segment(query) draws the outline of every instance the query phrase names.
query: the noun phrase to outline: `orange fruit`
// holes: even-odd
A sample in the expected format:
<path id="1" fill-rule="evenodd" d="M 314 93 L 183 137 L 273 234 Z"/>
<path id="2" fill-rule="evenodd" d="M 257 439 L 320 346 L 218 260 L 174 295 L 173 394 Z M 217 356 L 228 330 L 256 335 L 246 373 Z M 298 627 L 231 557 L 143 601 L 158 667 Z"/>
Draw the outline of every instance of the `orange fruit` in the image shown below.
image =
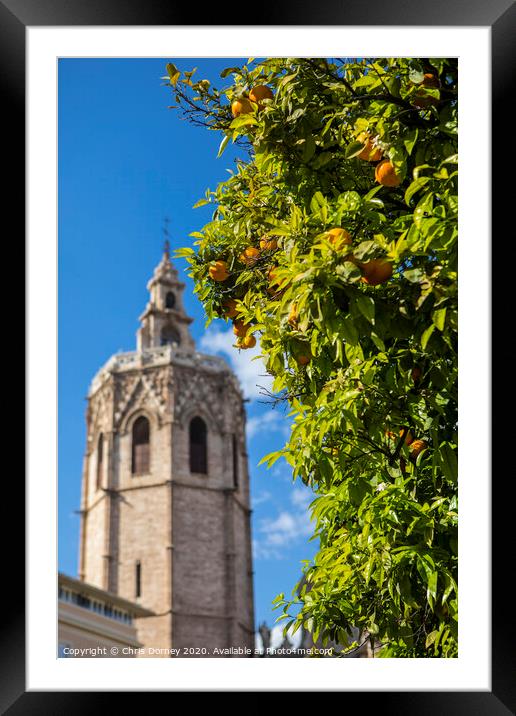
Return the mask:
<path id="1" fill-rule="evenodd" d="M 420 439 L 412 441 L 411 445 L 410 456 L 412 460 L 415 460 L 420 453 L 428 447 L 427 442 Z"/>
<path id="2" fill-rule="evenodd" d="M 251 348 L 255 346 L 256 344 L 256 339 L 254 335 L 246 335 L 243 339 L 241 343 L 241 347 L 245 349 Z"/>
<path id="3" fill-rule="evenodd" d="M 231 105 L 231 109 L 233 117 L 237 117 L 244 114 L 252 113 L 252 106 L 248 99 L 244 98 L 240 98 L 233 101 Z"/>
<path id="4" fill-rule="evenodd" d="M 401 178 L 396 174 L 394 166 L 389 160 L 383 160 L 375 167 L 375 180 L 384 186 L 391 187 L 397 187 L 401 182 Z"/>
<path id="5" fill-rule="evenodd" d="M 250 90 L 249 95 L 249 99 L 257 104 L 260 109 L 263 108 L 263 100 L 268 99 L 273 99 L 273 94 L 272 90 L 268 87 L 264 85 L 257 85 Z"/>
<path id="6" fill-rule="evenodd" d="M 237 304 L 236 300 L 232 299 L 228 299 L 223 302 L 222 307 L 223 307 L 224 315 L 229 318 L 234 318 L 237 314 Z"/>
<path id="7" fill-rule="evenodd" d="M 243 339 L 246 335 L 250 325 L 244 323 L 242 320 L 235 320 L 233 323 L 233 331 L 236 336 Z"/>
<path id="8" fill-rule="evenodd" d="M 439 99 L 433 96 L 429 95 L 425 95 L 424 90 L 418 90 L 415 97 L 412 102 L 413 106 L 414 106 L 420 109 L 424 109 L 438 104 Z"/>
<path id="9" fill-rule="evenodd" d="M 414 439 L 414 437 L 410 431 L 411 430 L 408 430 L 405 436 L 405 440 L 404 441 L 406 445 L 409 445 L 413 443 Z M 399 432 L 399 437 L 401 437 L 403 433 L 403 429 L 402 428 Z"/>
<path id="10" fill-rule="evenodd" d="M 260 249 L 268 251 L 276 250 L 278 246 L 276 239 L 267 237 L 268 236 L 263 236 L 260 240 Z"/>
<path id="11" fill-rule="evenodd" d="M 345 245 L 350 245 L 352 242 L 350 233 L 346 230 L 339 227 L 335 227 L 328 231 L 329 237 L 328 241 L 332 244 L 333 248 L 336 250 L 342 249 Z"/>
<path id="12" fill-rule="evenodd" d="M 421 109 L 438 104 L 439 100 L 438 98 L 430 95 L 426 95 L 424 88 L 435 89 L 440 88 L 440 82 L 438 78 L 431 73 L 425 73 L 423 81 L 421 84 L 421 88 L 416 91 L 415 96 L 412 101 L 413 105 Z"/>
<path id="13" fill-rule="evenodd" d="M 258 259 L 260 255 L 260 251 L 256 248 L 252 247 L 247 247 L 239 256 L 240 261 L 245 264 L 249 267 L 254 265 Z"/>
<path id="14" fill-rule="evenodd" d="M 268 290 L 274 292 L 277 290 L 277 286 L 280 284 L 281 280 L 278 276 L 277 267 L 273 266 L 268 272 L 269 288 Z"/>
<path id="15" fill-rule="evenodd" d="M 210 266 L 208 271 L 210 278 L 215 281 L 220 282 L 224 281 L 228 278 L 229 274 L 227 270 L 227 262 L 218 260 L 220 261 L 211 262 L 213 263 Z"/>
<path id="16" fill-rule="evenodd" d="M 415 383 L 419 382 L 420 378 L 421 378 L 422 372 L 421 368 L 419 366 L 415 366 L 412 370 L 411 373 L 411 377 L 414 382 Z"/>
<path id="17" fill-rule="evenodd" d="M 297 363 L 302 366 L 304 366 L 308 364 L 311 360 L 311 356 L 307 354 L 301 354 L 296 357 L 296 359 Z"/>
<path id="18" fill-rule="evenodd" d="M 382 156 L 382 150 L 379 148 L 374 146 L 372 139 L 367 132 L 363 132 L 357 137 L 357 141 L 364 143 L 365 145 L 363 149 L 357 156 L 359 158 L 368 161 L 372 162 L 379 161 Z"/>
<path id="19" fill-rule="evenodd" d="M 424 73 L 423 86 L 429 88 L 440 88 L 440 82 L 438 77 L 431 73 Z"/>
<path id="20" fill-rule="evenodd" d="M 363 272 L 362 281 L 372 286 L 376 286 L 387 281 L 391 278 L 393 271 L 392 263 L 384 259 L 374 259 L 361 265 L 361 267 Z"/>

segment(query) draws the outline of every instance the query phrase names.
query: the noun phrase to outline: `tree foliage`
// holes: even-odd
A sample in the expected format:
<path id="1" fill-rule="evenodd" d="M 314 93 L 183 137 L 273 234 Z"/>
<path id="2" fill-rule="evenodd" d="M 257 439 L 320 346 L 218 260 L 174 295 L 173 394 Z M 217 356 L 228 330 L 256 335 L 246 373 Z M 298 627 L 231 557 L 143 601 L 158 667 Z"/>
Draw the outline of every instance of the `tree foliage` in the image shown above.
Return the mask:
<path id="1" fill-rule="evenodd" d="M 221 73 L 230 84 L 219 90 L 170 64 L 167 77 L 178 106 L 193 122 L 223 133 L 219 155 L 230 141 L 242 143 L 242 157 L 229 177 L 197 204 L 214 204 L 213 219 L 194 235 L 197 249 L 182 249 L 209 319 L 231 315 L 241 331 L 258 336 L 268 370 L 274 377 L 273 392 L 289 401 L 294 424 L 290 439 L 282 450 L 265 458 L 269 465 L 282 456 L 315 494 L 311 509 L 319 550 L 292 599 L 278 598 L 287 626 L 304 626 L 316 636 L 345 643 L 352 625 L 382 643 L 381 656 L 457 656 L 457 62 L 449 59 L 280 59 L 255 60 Z M 274 95 L 233 118 L 231 103 L 258 85 L 267 85 Z M 376 179 L 378 162 L 390 161 L 396 185 L 386 186 Z M 377 282 L 368 279 L 377 258 L 388 262 L 388 272 Z M 211 270 L 215 261 L 224 262 L 228 278 Z M 242 253 L 249 246 L 259 250 L 248 256 Z M 343 228 L 350 234 L 335 235 L 334 228 Z"/>

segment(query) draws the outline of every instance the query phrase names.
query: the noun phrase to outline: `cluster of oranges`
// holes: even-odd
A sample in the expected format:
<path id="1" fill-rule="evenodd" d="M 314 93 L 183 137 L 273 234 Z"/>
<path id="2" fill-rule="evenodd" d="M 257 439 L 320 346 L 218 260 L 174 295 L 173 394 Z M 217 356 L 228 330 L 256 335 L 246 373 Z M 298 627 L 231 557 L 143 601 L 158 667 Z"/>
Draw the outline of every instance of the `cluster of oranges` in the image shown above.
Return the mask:
<path id="1" fill-rule="evenodd" d="M 237 318 L 238 314 L 238 304 L 235 299 L 229 298 L 222 302 L 222 314 L 233 321 L 233 331 L 237 338 L 236 344 L 239 349 L 248 349 L 256 346 L 256 338 L 251 334 L 249 334 L 250 325 Z M 261 238 L 259 243 L 260 249 L 254 246 L 249 246 L 242 251 L 238 258 L 241 264 L 248 268 L 254 267 L 264 252 L 272 252 L 277 250 L 278 246 L 276 239 L 266 235 Z M 208 274 L 213 281 L 221 283 L 227 280 L 230 275 L 227 262 L 223 260 L 212 261 L 208 270 Z M 275 280 L 273 272 L 274 266 L 269 271 L 269 277 L 270 287 L 274 287 Z"/>
<path id="2" fill-rule="evenodd" d="M 403 433 L 405 432 L 404 444 L 410 447 L 410 457 L 411 461 L 415 462 L 419 454 L 428 447 L 428 443 L 424 440 L 420 439 L 415 439 L 411 431 L 403 427 L 399 432 L 399 437 L 402 437 Z M 386 431 L 386 435 L 388 438 L 393 440 L 399 438 L 393 431 Z"/>
<path id="3" fill-rule="evenodd" d="M 243 115 L 251 113 L 253 109 L 251 102 L 257 105 L 258 109 L 263 109 L 263 101 L 267 99 L 273 99 L 273 93 L 271 89 L 265 85 L 257 85 L 250 90 L 248 99 L 244 96 L 238 98 L 233 101 L 231 105 L 231 109 L 233 117 L 237 117 Z"/>
<path id="4" fill-rule="evenodd" d="M 389 187 L 397 187 L 401 182 L 401 177 L 396 174 L 395 168 L 392 162 L 386 159 L 382 159 L 383 155 L 383 151 L 375 142 L 375 140 L 368 132 L 364 131 L 357 136 L 357 141 L 365 145 L 357 157 L 368 162 L 378 162 L 375 168 L 375 180 L 384 186 Z"/>
<path id="5" fill-rule="evenodd" d="M 344 261 L 350 261 L 359 267 L 362 273 L 362 281 L 368 285 L 375 286 L 384 283 L 390 279 L 393 272 L 392 263 L 385 259 L 380 258 L 371 260 L 367 262 L 362 262 L 357 259 L 349 252 L 345 257 Z M 337 252 L 352 244 L 352 239 L 350 234 L 347 230 L 340 227 L 335 227 L 327 232 L 329 236 L 328 240 Z"/>
<path id="6" fill-rule="evenodd" d="M 343 260 L 352 262 L 360 268 L 362 275 L 361 280 L 368 285 L 376 286 L 386 282 L 392 277 L 393 269 L 392 263 L 386 259 L 382 258 L 373 259 L 366 262 L 362 262 L 355 258 L 352 253 L 346 252 L 346 248 L 352 244 L 351 234 L 343 227 L 334 227 L 326 232 L 328 241 L 336 252 L 343 252 Z M 222 312 L 224 316 L 233 320 L 233 330 L 238 339 L 237 346 L 243 349 L 254 347 L 256 340 L 254 336 L 248 334 L 250 326 L 237 320 L 237 302 L 233 299 L 227 299 L 222 306 Z M 253 268 L 262 256 L 263 252 L 275 252 L 279 247 L 276 239 L 265 235 L 259 241 L 260 248 L 249 246 L 240 253 L 239 260 L 246 268 Z M 228 279 L 230 275 L 227 262 L 223 260 L 211 261 L 208 271 L 210 277 L 213 281 L 222 283 Z M 267 275 L 269 284 L 267 290 L 272 295 L 280 295 L 279 286 L 282 280 L 278 275 L 278 267 L 274 265 L 269 268 Z M 299 317 L 297 305 L 292 302 L 287 322 L 293 328 L 297 328 Z M 311 359 L 311 354 L 302 351 L 294 356 L 299 365 L 306 365 Z"/>
<path id="7" fill-rule="evenodd" d="M 379 258 L 361 262 L 345 249 L 352 244 L 352 238 L 349 232 L 341 227 L 334 227 L 327 232 L 327 238 L 335 252 L 344 252 L 343 261 L 350 261 L 361 269 L 363 283 L 372 286 L 377 286 L 386 282 L 392 277 L 393 269 L 392 263 L 386 259 Z M 356 157 L 375 164 L 375 180 L 385 187 L 398 187 L 402 178 L 397 174 L 393 162 L 383 157 L 383 150 L 378 141 L 366 130 L 358 135 L 357 140 L 365 145 Z M 256 85 L 249 92 L 248 97 L 241 96 L 233 100 L 230 110 L 235 118 L 264 108 L 264 100 L 271 100 L 274 96 L 272 90 L 265 85 Z M 237 319 L 237 302 L 233 299 L 227 299 L 223 304 L 222 311 L 224 316 L 233 320 L 233 329 L 237 339 L 237 346 L 244 349 L 253 347 L 256 343 L 256 338 L 249 334 L 250 325 Z M 248 269 L 255 266 L 264 252 L 275 252 L 278 247 L 277 240 L 264 235 L 259 242 L 260 248 L 249 246 L 243 250 L 239 257 L 240 262 Z M 424 75 L 421 91 L 416 94 L 415 106 L 428 106 L 436 101 L 434 97 L 425 97 L 425 88 L 436 88 L 440 86 L 438 78 L 429 73 Z M 211 261 L 208 272 L 211 279 L 216 282 L 225 282 L 230 276 L 227 262 L 223 260 Z M 275 265 L 268 270 L 269 293 L 277 296 L 279 282 Z M 297 328 L 299 318 L 297 305 L 292 303 L 287 321 L 292 328 Z M 306 365 L 311 359 L 311 355 L 305 351 L 294 357 L 299 364 Z M 425 442 L 416 440 L 414 450 L 418 450 L 419 443 Z"/>

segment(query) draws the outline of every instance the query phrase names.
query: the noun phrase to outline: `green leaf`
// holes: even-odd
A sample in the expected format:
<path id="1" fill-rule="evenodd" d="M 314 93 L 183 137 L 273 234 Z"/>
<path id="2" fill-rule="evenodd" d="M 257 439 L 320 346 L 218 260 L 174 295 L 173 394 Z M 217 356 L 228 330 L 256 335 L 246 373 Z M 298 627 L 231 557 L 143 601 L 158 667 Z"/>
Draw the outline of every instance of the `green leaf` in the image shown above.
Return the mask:
<path id="1" fill-rule="evenodd" d="M 440 446 L 439 450 L 441 465 L 446 478 L 453 483 L 456 483 L 458 478 L 458 464 L 456 452 L 448 443 L 446 443 Z"/>
<path id="2" fill-rule="evenodd" d="M 375 312 L 375 304 L 373 298 L 365 295 L 361 295 L 356 297 L 356 303 L 360 311 L 365 318 L 372 324 L 374 324 Z"/>
<path id="3" fill-rule="evenodd" d="M 430 177 L 420 177 L 411 182 L 404 195 L 405 204 L 409 205 L 412 198 L 418 191 L 430 181 Z"/>
<path id="4" fill-rule="evenodd" d="M 353 346 L 357 345 L 358 341 L 358 332 L 353 322 L 349 317 L 346 316 L 342 318 L 340 328 L 345 340 Z"/>
<path id="5" fill-rule="evenodd" d="M 418 128 L 414 128 L 405 133 L 403 138 L 403 142 L 406 150 L 409 155 L 411 154 L 417 140 L 418 136 Z"/>
<path id="6" fill-rule="evenodd" d="M 415 269 L 410 269 L 403 271 L 403 277 L 412 283 L 417 283 L 419 284 L 426 280 L 426 275 L 423 269 L 417 268 Z"/>
<path id="7" fill-rule="evenodd" d="M 245 126 L 252 125 L 257 125 L 258 123 L 257 119 L 251 114 L 245 114 L 238 116 L 233 119 L 230 125 L 230 129 L 238 129 Z"/>
<path id="8" fill-rule="evenodd" d="M 221 71 L 220 76 L 222 78 L 226 78 L 229 74 L 234 73 L 240 73 L 240 68 L 236 67 L 229 67 Z"/>
<path id="9" fill-rule="evenodd" d="M 439 636 L 440 634 L 439 630 L 434 630 L 428 634 L 425 643 L 425 647 L 428 648 L 434 644 L 434 643 Z"/>
<path id="10" fill-rule="evenodd" d="M 305 139 L 303 149 L 302 158 L 303 162 L 307 163 L 313 156 L 315 152 L 316 147 L 314 138 L 310 133 Z"/>
<path id="11" fill-rule="evenodd" d="M 204 198 L 205 199 L 201 199 L 194 204 L 192 208 L 197 208 L 201 207 L 210 203 L 210 201 L 209 200 Z"/>
<path id="12" fill-rule="evenodd" d="M 230 139 L 230 135 L 226 135 L 222 140 L 220 144 L 219 149 L 217 154 L 217 158 L 220 158 L 222 155 Z"/>
<path id="13" fill-rule="evenodd" d="M 423 350 L 425 350 L 429 340 L 435 328 L 435 324 L 431 324 L 423 333 L 421 337 L 421 346 Z"/>
<path id="14" fill-rule="evenodd" d="M 440 309 L 434 310 L 432 314 L 432 320 L 434 324 L 441 332 L 444 330 L 446 314 L 447 309 L 445 307 Z"/>
<path id="15" fill-rule="evenodd" d="M 166 64 L 166 69 L 169 76 L 171 85 L 175 87 L 180 76 L 181 72 L 177 69 L 175 65 L 171 63 Z"/>
<path id="16" fill-rule="evenodd" d="M 364 148 L 365 144 L 358 141 L 354 141 L 347 145 L 345 151 L 345 155 L 346 159 L 350 159 L 357 156 Z"/>

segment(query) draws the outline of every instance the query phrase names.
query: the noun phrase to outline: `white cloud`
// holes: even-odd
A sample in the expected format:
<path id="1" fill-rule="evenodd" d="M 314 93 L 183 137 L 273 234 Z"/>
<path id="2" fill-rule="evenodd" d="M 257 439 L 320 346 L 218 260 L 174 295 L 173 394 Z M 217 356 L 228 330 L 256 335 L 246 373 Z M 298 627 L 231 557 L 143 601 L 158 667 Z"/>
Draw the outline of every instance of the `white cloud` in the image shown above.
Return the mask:
<path id="1" fill-rule="evenodd" d="M 252 505 L 253 509 L 257 506 L 264 503 L 269 501 L 270 500 L 272 496 L 270 492 L 266 491 L 262 491 L 259 495 L 255 496 L 252 497 Z"/>
<path id="2" fill-rule="evenodd" d="M 263 395 L 262 387 L 270 391 L 272 387 L 273 378 L 266 373 L 265 367 L 262 359 L 251 360 L 261 354 L 258 340 L 256 347 L 245 350 L 239 350 L 234 347 L 235 337 L 231 329 L 226 331 L 210 327 L 199 341 L 200 348 L 209 353 L 222 353 L 227 357 L 241 384 L 245 396 L 252 399 Z"/>
<path id="3" fill-rule="evenodd" d="M 308 488 L 302 487 L 295 487 L 291 494 L 291 501 L 294 506 L 302 509 L 307 510 L 310 504 L 313 500 L 315 496 L 312 491 Z"/>
<path id="4" fill-rule="evenodd" d="M 299 512 L 291 512 L 283 509 L 276 518 L 264 518 L 259 522 L 257 531 L 259 536 L 255 541 L 255 557 L 267 559 L 271 558 L 280 559 L 283 555 L 284 551 L 301 540 L 309 536 L 312 532 L 312 526 L 309 514 L 305 509 Z"/>
<path id="5" fill-rule="evenodd" d="M 290 422 L 285 414 L 280 413 L 276 410 L 270 409 L 270 410 L 259 415 L 251 417 L 247 422 L 246 427 L 247 438 L 252 439 L 255 435 L 259 435 L 262 431 L 274 429 L 276 432 L 280 432 L 286 437 L 288 437 L 290 433 Z"/>
<path id="6" fill-rule="evenodd" d="M 313 533 L 314 525 L 311 520 L 309 506 L 315 496 L 309 488 L 297 486 L 290 493 L 290 501 L 295 509 L 283 509 L 274 517 L 265 517 L 259 521 L 255 530 L 255 538 L 253 542 L 253 550 L 255 559 L 282 559 L 289 548 L 304 540 Z"/>

